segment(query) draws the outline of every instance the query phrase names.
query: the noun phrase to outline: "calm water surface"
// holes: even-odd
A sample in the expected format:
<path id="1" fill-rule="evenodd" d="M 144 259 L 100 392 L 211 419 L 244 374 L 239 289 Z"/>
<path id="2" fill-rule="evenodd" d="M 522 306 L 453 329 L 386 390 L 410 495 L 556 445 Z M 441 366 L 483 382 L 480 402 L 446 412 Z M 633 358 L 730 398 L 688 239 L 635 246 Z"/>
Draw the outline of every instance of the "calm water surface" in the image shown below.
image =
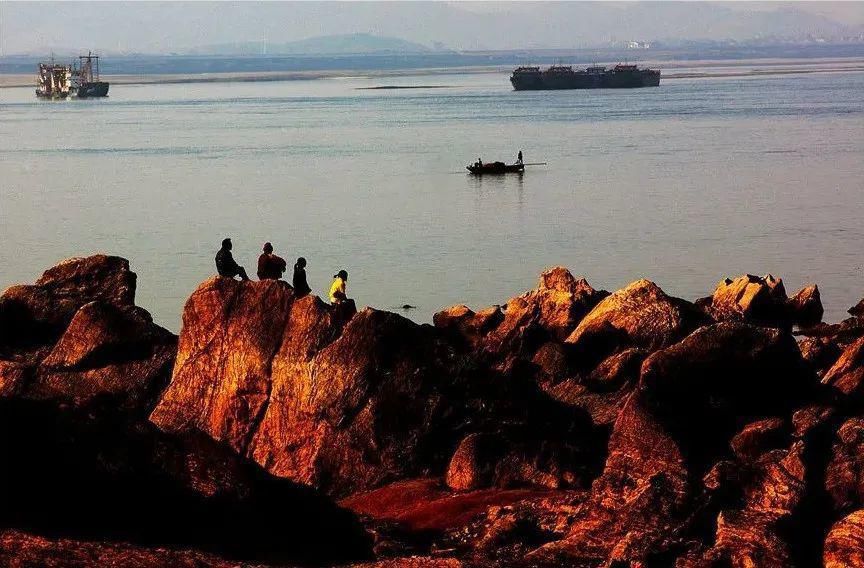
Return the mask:
<path id="1" fill-rule="evenodd" d="M 462 301 L 476 308 L 500 302 L 533 286 L 542 268 L 563 263 L 598 287 L 616 289 L 640 277 L 649 277 L 670 293 L 691 299 L 708 294 L 720 278 L 745 272 L 782 275 L 790 292 L 811 281 L 820 284 L 829 320 L 838 320 L 864 293 L 864 72 L 751 78 L 669 80 L 657 89 L 625 91 L 512 92 L 503 74 L 218 84 L 112 86 L 110 99 L 98 101 L 38 102 L 30 89 L 0 89 L 0 288 L 32 280 L 60 259 L 102 251 L 128 257 L 139 276 L 138 302 L 169 328 L 178 331 L 182 304 L 197 284 L 213 273 L 213 257 L 223 236 L 233 237 L 236 259 L 252 273 L 262 242 L 269 240 L 290 263 L 300 254 L 309 258 L 309 283 L 321 295 L 339 267 L 350 271 L 349 292 L 360 304 L 392 309 L 407 303 L 419 306 L 409 317 L 428 322 L 436 309 Z M 465 174 L 464 165 L 478 158 L 512 160 L 521 148 L 527 162 L 549 162 L 520 176 L 474 178 Z M 447 89 L 357 90 L 380 84 L 450 85 Z"/>

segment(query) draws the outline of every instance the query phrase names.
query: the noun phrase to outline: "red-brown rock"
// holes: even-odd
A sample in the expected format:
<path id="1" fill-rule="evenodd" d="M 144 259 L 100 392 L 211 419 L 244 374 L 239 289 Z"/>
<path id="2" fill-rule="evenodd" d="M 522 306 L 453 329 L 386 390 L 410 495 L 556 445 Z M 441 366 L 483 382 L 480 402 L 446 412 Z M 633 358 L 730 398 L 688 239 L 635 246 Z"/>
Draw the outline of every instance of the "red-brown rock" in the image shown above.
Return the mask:
<path id="1" fill-rule="evenodd" d="M 861 402 L 864 391 L 864 351 L 864 336 L 845 349 L 837 361 L 825 374 L 822 379 L 822 383 L 829 386 L 848 402 Z"/>
<path id="2" fill-rule="evenodd" d="M 856 509 L 864 506 L 864 418 L 857 417 L 848 420 L 838 429 L 832 449 L 831 459 L 825 474 L 825 487 L 830 495 L 835 509 L 839 511 Z"/>
<path id="3" fill-rule="evenodd" d="M 703 317 L 693 305 L 679 299 L 668 296 L 651 281 L 639 280 L 605 298 L 584 318 L 565 341 L 576 349 L 583 361 L 583 365 L 592 368 L 593 364 L 614 353 L 632 347 L 637 347 L 652 351 L 672 344 L 703 323 Z"/>
<path id="4" fill-rule="evenodd" d="M 846 568 L 864 566 L 864 510 L 857 510 L 836 523 L 831 529 L 825 541 L 823 559 L 825 568 Z"/>

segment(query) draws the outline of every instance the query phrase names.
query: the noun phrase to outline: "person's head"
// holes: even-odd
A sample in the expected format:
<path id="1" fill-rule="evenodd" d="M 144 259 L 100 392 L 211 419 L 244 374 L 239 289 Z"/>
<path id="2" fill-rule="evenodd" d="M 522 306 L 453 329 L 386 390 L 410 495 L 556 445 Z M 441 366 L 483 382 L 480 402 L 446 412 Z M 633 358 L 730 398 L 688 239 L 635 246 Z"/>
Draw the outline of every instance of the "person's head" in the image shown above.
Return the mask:
<path id="1" fill-rule="evenodd" d="M 263 246 L 263 252 L 269 254 L 273 252 L 273 247 L 271 243 L 270 242 L 266 242 Z"/>
<path id="2" fill-rule="evenodd" d="M 343 269 L 338 272 L 338 273 L 333 277 L 342 279 L 343 281 L 347 281 L 348 279 L 348 272 Z"/>
<path id="3" fill-rule="evenodd" d="M 233 249 L 232 248 L 232 243 L 230 238 L 224 238 L 222 242 L 222 248 L 229 250 Z"/>
<path id="4" fill-rule="evenodd" d="M 305 268 L 305 267 L 307 263 L 306 259 L 303 257 L 299 257 L 296 262 L 296 266 L 300 268 Z"/>

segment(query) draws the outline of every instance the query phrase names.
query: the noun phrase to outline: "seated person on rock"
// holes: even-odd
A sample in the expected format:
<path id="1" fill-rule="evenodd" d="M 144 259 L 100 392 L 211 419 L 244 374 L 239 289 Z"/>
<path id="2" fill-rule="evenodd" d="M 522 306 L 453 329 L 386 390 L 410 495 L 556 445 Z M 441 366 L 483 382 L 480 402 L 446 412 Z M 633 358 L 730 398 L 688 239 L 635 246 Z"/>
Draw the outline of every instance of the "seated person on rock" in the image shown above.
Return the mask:
<path id="1" fill-rule="evenodd" d="M 263 247 L 263 252 L 259 257 L 258 262 L 257 275 L 260 280 L 264 280 L 268 279 L 277 280 L 281 278 L 286 269 L 287 265 L 286 261 L 273 253 L 273 247 L 270 242 L 266 242 Z"/>
<path id="2" fill-rule="evenodd" d="M 220 276 L 231 278 L 239 275 L 242 280 L 246 281 L 250 280 L 244 268 L 236 263 L 231 252 L 233 246 L 230 238 L 225 238 L 222 242 L 222 246 L 216 255 L 215 260 L 217 271 Z"/>
<path id="3" fill-rule="evenodd" d="M 306 267 L 306 259 L 303 257 L 298 257 L 296 264 L 295 262 L 292 282 L 296 296 L 301 297 L 309 294 L 312 291 L 307 282 L 305 267 Z"/>
<path id="4" fill-rule="evenodd" d="M 334 275 L 334 280 L 330 288 L 329 295 L 331 304 L 335 305 L 340 304 L 346 300 L 347 300 L 346 289 L 348 277 L 348 273 L 343 269 L 338 272 L 337 275 Z"/>

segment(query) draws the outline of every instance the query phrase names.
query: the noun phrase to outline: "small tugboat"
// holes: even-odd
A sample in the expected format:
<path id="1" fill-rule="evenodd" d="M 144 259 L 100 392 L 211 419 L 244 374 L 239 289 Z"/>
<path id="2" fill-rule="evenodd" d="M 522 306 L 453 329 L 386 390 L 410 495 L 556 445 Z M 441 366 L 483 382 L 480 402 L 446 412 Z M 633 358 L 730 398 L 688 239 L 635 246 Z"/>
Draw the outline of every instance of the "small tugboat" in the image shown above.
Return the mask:
<path id="1" fill-rule="evenodd" d="M 73 84 L 73 90 L 78 98 L 105 97 L 108 95 L 109 83 L 100 81 L 99 72 L 99 56 L 94 56 L 89 51 L 87 56 L 79 56 L 79 65 L 72 68 Z"/>
<path id="2" fill-rule="evenodd" d="M 37 77 L 36 96 L 45 99 L 64 99 L 70 96 L 72 89 L 72 71 L 70 67 L 65 65 L 55 64 L 52 59 L 51 63 L 39 63 L 39 69 Z"/>
<path id="3" fill-rule="evenodd" d="M 506 164 L 502 162 L 483 163 L 478 161 L 465 167 L 471 173 L 476 175 L 491 174 L 520 173 L 524 173 L 524 164 L 519 163 L 511 164 Z"/>

